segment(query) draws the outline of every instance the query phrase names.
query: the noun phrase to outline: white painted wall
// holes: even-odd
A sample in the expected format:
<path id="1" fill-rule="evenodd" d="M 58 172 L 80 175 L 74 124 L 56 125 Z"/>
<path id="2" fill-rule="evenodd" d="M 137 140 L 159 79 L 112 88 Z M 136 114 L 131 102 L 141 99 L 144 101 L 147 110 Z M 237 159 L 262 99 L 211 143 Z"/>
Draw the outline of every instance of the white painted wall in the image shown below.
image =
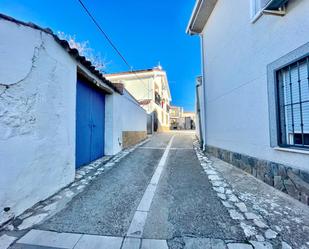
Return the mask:
<path id="1" fill-rule="evenodd" d="M 151 77 L 138 77 L 140 78 L 127 79 L 123 80 L 123 82 L 127 90 L 132 94 L 134 94 L 133 96 L 138 100 L 148 99 L 152 99 L 153 98 L 152 93 L 153 95 L 153 83 L 152 85 L 153 78 Z"/>
<path id="2" fill-rule="evenodd" d="M 0 220 L 4 218 L 3 207 L 9 207 L 16 216 L 37 202 L 46 198 L 68 184 L 74 179 L 75 167 L 75 109 L 76 87 L 76 63 L 58 43 L 49 35 L 34 29 L 0 19 L 0 26 L 0 149 Z"/>
<path id="3" fill-rule="evenodd" d="M 105 154 L 109 155 L 113 155 L 117 153 L 122 150 L 122 131 L 147 131 L 147 114 L 145 110 L 141 107 L 139 105 L 133 97 L 124 89 L 124 96 L 117 93 L 110 95 L 106 95 L 105 114 Z"/>
<path id="4" fill-rule="evenodd" d="M 269 122 L 267 86 L 267 65 L 309 41 L 309 0 L 291 0 L 286 15 L 282 17 L 268 15 L 264 15 L 253 24 L 250 21 L 250 1 L 238 0 L 219 0 L 203 31 L 203 36 L 205 52 L 205 64 L 204 71 L 206 88 L 206 134 L 207 144 L 221 148 L 293 166 L 302 169 L 309 170 L 309 155 L 278 151 L 270 147 Z"/>
<path id="5" fill-rule="evenodd" d="M 163 72 L 152 71 L 145 73 L 137 73 L 138 77 L 134 74 L 114 75 L 106 75 L 106 78 L 115 83 L 122 83 L 125 87 L 135 99 L 139 100 L 148 99 L 152 99 L 153 104 L 145 105 L 142 107 L 148 112 L 146 113 L 151 113 L 156 110 L 158 112 L 158 116 L 159 126 L 169 127 L 169 115 L 166 105 L 170 105 L 170 100 L 171 98 L 167 89 L 163 89 L 163 84 L 166 84 L 168 89 L 168 83 L 166 78 L 166 74 Z M 157 85 L 160 96 L 166 98 L 167 100 L 163 107 L 154 103 L 155 101 L 155 84 Z"/>

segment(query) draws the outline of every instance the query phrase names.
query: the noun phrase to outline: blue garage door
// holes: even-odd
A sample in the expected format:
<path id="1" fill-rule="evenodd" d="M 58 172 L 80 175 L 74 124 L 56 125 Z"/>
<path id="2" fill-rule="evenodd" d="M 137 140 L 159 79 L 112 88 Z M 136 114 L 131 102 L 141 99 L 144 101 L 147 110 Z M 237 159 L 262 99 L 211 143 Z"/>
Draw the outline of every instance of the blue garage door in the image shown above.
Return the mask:
<path id="1" fill-rule="evenodd" d="M 76 118 L 76 169 L 104 155 L 104 131 L 105 109 L 105 96 L 103 92 L 95 88 L 82 80 L 77 80 Z"/>

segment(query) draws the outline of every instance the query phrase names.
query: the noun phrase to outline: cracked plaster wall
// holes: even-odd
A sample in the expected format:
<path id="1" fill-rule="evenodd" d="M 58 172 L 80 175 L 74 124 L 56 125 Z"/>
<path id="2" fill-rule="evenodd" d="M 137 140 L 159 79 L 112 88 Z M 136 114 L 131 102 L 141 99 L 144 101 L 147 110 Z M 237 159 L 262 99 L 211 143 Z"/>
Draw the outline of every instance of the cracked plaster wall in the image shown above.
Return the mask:
<path id="1" fill-rule="evenodd" d="M 58 43 L 49 35 L 43 32 L 27 27 L 3 20 L 0 20 L 0 142 L 0 221 L 9 216 L 1 210 L 5 207 L 10 207 L 13 215 L 19 214 L 37 202 L 46 198 L 74 180 L 75 166 L 75 131 L 76 63 Z"/>

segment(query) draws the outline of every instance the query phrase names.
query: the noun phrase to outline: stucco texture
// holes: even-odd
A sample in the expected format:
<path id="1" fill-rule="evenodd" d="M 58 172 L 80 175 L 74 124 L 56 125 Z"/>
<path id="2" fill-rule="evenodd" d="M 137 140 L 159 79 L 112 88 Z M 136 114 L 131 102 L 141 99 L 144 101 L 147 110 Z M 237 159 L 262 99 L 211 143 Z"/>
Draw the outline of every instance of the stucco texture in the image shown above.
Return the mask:
<path id="1" fill-rule="evenodd" d="M 124 89 L 123 95 L 118 94 L 106 95 L 105 114 L 105 153 L 108 155 L 113 155 L 117 153 L 123 149 L 123 132 L 143 132 L 147 133 L 147 113 L 128 92 Z"/>
<path id="2" fill-rule="evenodd" d="M 233 1 L 226 1 L 222 0 L 217 3 L 203 31 L 203 39 L 205 63 L 204 67 L 206 104 L 206 144 L 213 146 L 267 160 L 280 163 L 300 169 L 309 170 L 309 156 L 304 154 L 278 151 L 270 147 L 268 99 L 267 82 L 267 65 L 288 53 L 303 45 L 309 41 L 309 21 L 308 17 L 309 7 L 309 0 L 289 1 L 286 16 L 263 15 L 255 23 L 251 23 L 250 12 L 250 1 L 237 0 Z"/>
<path id="3" fill-rule="evenodd" d="M 5 207 L 9 207 L 12 214 L 17 215 L 37 202 L 46 198 L 69 183 L 74 179 L 75 167 L 75 115 L 76 81 L 76 64 L 73 60 L 60 45 L 56 43 L 52 37 L 44 32 L 3 20 L 0 20 L 0 112 L 0 166 L 1 170 L 0 179 L 0 211 Z M 2 211 L 0 219 L 4 215 Z"/>

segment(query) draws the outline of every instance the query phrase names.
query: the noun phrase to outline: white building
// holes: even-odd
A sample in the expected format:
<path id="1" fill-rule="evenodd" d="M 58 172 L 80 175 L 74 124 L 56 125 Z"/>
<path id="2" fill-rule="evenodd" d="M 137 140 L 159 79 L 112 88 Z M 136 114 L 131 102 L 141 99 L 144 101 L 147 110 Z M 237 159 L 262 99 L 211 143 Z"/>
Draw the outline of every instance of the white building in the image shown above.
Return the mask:
<path id="1" fill-rule="evenodd" d="M 309 186 L 309 86 L 308 78 L 309 72 L 309 52 L 309 1 L 285 0 L 197 0 L 186 32 L 192 35 L 198 34 L 201 39 L 203 70 L 202 92 L 205 109 L 202 122 L 204 147 L 211 153 L 242 168 L 266 182 L 308 204 Z"/>
<path id="2" fill-rule="evenodd" d="M 190 130 L 195 128 L 196 117 L 195 112 L 185 112 L 183 108 L 184 107 L 172 106 L 170 108 L 170 125 L 171 129 Z"/>
<path id="3" fill-rule="evenodd" d="M 170 109 L 170 125 L 171 129 L 181 129 L 180 126 L 180 120 L 183 116 L 183 111 L 184 113 L 183 107 L 175 106 L 171 106 Z"/>
<path id="4" fill-rule="evenodd" d="M 38 202 L 43 200 L 67 185 L 74 180 L 76 168 L 80 167 L 92 161 L 105 155 L 113 155 L 131 143 L 146 137 L 146 124 L 147 114 L 139 105 L 136 100 L 125 91 L 120 90 L 102 76 L 84 57 L 80 56 L 76 49 L 71 49 L 66 41 L 60 39 L 49 30 L 30 23 L 25 23 L 0 14 L 0 163 L 0 225 L 8 219 L 18 215 Z"/>
<path id="5" fill-rule="evenodd" d="M 140 70 L 110 74 L 104 75 L 107 79 L 114 83 L 120 83 L 124 84 L 125 88 L 138 100 L 140 104 L 147 112 L 149 114 L 154 113 L 155 118 L 158 122 L 155 126 L 155 132 L 156 130 L 156 126 L 158 131 L 165 131 L 169 130 L 170 119 L 169 114 L 170 104 L 171 100 L 172 100 L 166 72 L 159 66 L 152 69 Z"/>

